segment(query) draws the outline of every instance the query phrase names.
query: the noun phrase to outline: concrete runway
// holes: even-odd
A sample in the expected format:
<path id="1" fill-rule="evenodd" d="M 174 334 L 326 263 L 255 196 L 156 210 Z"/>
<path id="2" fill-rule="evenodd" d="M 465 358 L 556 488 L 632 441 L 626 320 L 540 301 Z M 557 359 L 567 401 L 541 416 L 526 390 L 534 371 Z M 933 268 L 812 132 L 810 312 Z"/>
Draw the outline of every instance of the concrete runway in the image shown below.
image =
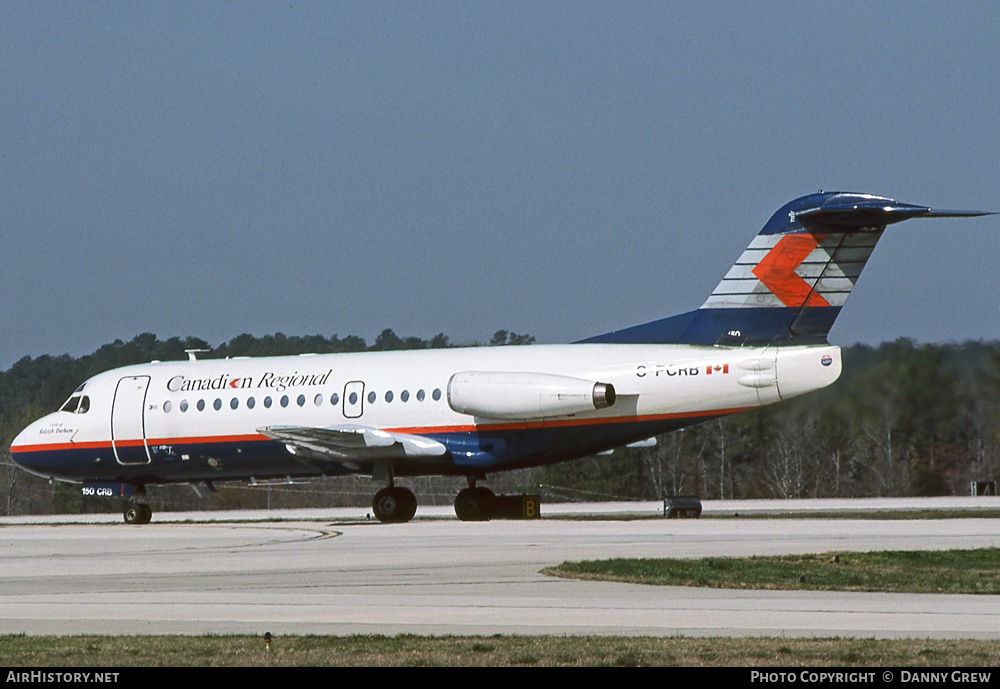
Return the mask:
<path id="1" fill-rule="evenodd" d="M 770 519 L 597 521 L 548 519 L 526 522 L 461 523 L 453 519 L 416 520 L 406 525 L 311 521 L 219 523 L 164 523 L 160 514 L 152 524 L 138 527 L 119 523 L 39 524 L 0 522 L 0 633 L 57 634 L 264 634 L 545 634 L 858 637 L 867 638 L 1000 638 L 1000 596 L 741 591 L 660 587 L 565 580 L 539 575 L 540 568 L 567 560 L 624 557 L 736 555 L 856 550 L 1000 547 L 1000 525 L 995 519 L 879 520 Z"/>

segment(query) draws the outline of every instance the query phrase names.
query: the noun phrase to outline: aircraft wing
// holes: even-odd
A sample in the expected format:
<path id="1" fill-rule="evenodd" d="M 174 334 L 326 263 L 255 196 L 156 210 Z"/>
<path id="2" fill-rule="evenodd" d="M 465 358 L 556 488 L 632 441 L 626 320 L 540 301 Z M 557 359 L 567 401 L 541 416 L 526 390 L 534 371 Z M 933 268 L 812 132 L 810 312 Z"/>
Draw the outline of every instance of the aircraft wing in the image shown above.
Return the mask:
<path id="1" fill-rule="evenodd" d="M 357 425 L 343 425 L 330 427 L 286 426 L 268 426 L 256 429 L 263 435 L 284 443 L 294 455 L 345 463 L 363 460 L 373 460 L 393 458 L 431 458 L 443 456 L 447 451 L 446 445 L 424 436 L 386 431 L 372 427 Z"/>

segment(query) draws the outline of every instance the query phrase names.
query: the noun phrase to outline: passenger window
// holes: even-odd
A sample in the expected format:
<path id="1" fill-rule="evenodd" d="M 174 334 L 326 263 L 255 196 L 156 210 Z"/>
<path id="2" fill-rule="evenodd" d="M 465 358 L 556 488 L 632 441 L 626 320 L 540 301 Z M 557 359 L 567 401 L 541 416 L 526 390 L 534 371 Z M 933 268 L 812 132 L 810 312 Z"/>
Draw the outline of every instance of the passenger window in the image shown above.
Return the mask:
<path id="1" fill-rule="evenodd" d="M 297 397 L 297 403 L 299 407 L 305 406 L 304 405 L 306 401 L 305 395 L 301 394 Z"/>
<path id="2" fill-rule="evenodd" d="M 422 402 L 425 398 L 425 393 L 423 389 L 419 389 L 416 395 L 417 399 L 417 400 Z"/>
<path id="3" fill-rule="evenodd" d="M 237 409 L 239 404 L 238 399 L 234 397 L 234 398 L 231 399 L 230 405 L 231 409 L 235 410 Z"/>
<path id="4" fill-rule="evenodd" d="M 388 390 L 385 394 L 385 401 L 390 404 L 393 400 L 393 392 Z"/>
<path id="5" fill-rule="evenodd" d="M 221 410 L 222 404 L 222 400 L 218 398 L 214 401 L 213 406 L 216 411 Z"/>
<path id="6" fill-rule="evenodd" d="M 168 400 L 163 403 L 162 407 L 164 412 L 167 413 L 171 412 L 172 407 L 172 403 Z"/>
<path id="7" fill-rule="evenodd" d="M 280 404 L 283 408 L 288 406 L 289 400 L 288 396 L 287 395 L 283 395 L 280 400 Z"/>
<path id="8" fill-rule="evenodd" d="M 272 400 L 270 396 L 266 396 L 263 403 L 265 408 L 270 408 L 272 404 Z"/>
<path id="9" fill-rule="evenodd" d="M 339 394 L 334 392 L 331 396 L 331 405 L 336 406 L 339 404 Z"/>
<path id="10" fill-rule="evenodd" d="M 408 390 L 403 390 L 400 395 L 401 399 L 404 403 L 408 401 L 410 395 L 409 394 Z"/>
<path id="11" fill-rule="evenodd" d="M 251 396 L 247 401 L 247 405 L 248 409 L 253 409 L 255 406 L 255 401 L 254 397 Z"/>
<path id="12" fill-rule="evenodd" d="M 373 391 L 368 394 L 367 398 L 369 403 L 374 403 L 376 400 L 376 393 Z"/>
<path id="13" fill-rule="evenodd" d="M 435 389 L 432 394 L 432 396 L 435 401 L 439 401 L 441 397 L 441 390 L 439 389 Z"/>
<path id="14" fill-rule="evenodd" d="M 314 403 L 317 407 L 321 406 L 323 401 L 323 397 L 322 394 L 317 394 L 314 399 Z"/>
<path id="15" fill-rule="evenodd" d="M 197 403 L 197 407 L 198 411 L 204 411 L 205 407 L 205 401 L 201 398 Z"/>
<path id="16" fill-rule="evenodd" d="M 179 406 L 179 408 L 182 413 L 187 411 L 189 407 L 189 404 L 187 400 L 182 400 Z"/>

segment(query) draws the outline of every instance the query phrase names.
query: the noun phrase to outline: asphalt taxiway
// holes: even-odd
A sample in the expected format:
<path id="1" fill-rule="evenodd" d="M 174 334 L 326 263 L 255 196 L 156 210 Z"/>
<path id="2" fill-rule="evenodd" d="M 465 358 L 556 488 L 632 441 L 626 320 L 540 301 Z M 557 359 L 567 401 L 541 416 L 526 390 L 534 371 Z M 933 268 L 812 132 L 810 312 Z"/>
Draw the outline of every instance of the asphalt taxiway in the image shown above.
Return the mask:
<path id="1" fill-rule="evenodd" d="M 112 523 L 0 523 L 0 632 L 36 634 L 264 634 L 546 634 L 859 637 L 866 638 L 1000 638 L 1000 596 L 727 590 L 647 586 L 561 579 L 539 574 L 540 568 L 563 561 L 615 557 L 690 557 L 808 552 L 1000 547 L 1000 527 L 995 519 L 755 519 L 647 520 L 553 519 L 464 523 L 451 519 L 418 519 L 408 524 L 386 525 L 363 521 L 296 521 L 291 511 L 291 521 L 169 522 L 163 518 L 141 527 Z"/>

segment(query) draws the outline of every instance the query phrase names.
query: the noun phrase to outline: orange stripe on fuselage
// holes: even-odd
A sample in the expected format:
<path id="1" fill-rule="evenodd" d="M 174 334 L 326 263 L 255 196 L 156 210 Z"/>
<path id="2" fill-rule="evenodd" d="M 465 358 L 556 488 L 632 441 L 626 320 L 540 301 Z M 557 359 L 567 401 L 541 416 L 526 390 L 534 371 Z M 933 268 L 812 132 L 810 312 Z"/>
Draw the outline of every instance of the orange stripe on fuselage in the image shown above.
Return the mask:
<path id="1" fill-rule="evenodd" d="M 473 432 L 563 428 L 571 427 L 650 422 L 678 419 L 690 419 L 731 414 L 747 410 L 752 407 L 737 408 L 642 416 L 581 419 L 570 419 L 482 425 L 465 425 L 430 427 L 389 428 L 385 431 L 417 435 L 431 435 L 464 432 Z M 259 434 L 183 437 L 146 439 L 146 445 L 166 445 L 173 444 L 184 445 L 271 441 L 269 437 Z M 10 451 L 20 453 L 60 451 L 70 449 L 111 449 L 110 441 L 88 442 L 13 446 Z M 140 440 L 116 441 L 116 445 L 141 446 L 144 441 Z"/>

